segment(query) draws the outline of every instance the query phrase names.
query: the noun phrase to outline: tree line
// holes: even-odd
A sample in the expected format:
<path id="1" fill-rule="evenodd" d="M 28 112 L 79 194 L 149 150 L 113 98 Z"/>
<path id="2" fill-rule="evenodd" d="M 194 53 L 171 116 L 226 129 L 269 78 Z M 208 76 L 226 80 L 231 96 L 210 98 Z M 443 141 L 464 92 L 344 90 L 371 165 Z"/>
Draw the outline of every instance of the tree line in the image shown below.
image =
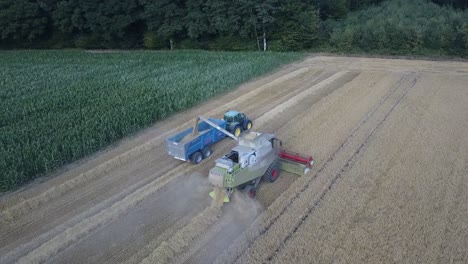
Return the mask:
<path id="1" fill-rule="evenodd" d="M 375 52 L 379 53 L 404 55 L 409 54 L 447 55 L 468 56 L 468 10 L 454 9 L 450 6 L 456 1 L 445 1 L 449 4 L 443 7 L 425 0 L 389 0 L 380 5 L 351 13 L 342 21 L 327 21 L 324 26 L 324 33 L 328 39 L 328 44 L 337 51 Z"/>
<path id="2" fill-rule="evenodd" d="M 468 0 L 432 0 L 432 2 L 433 2 L 440 5 L 451 6 L 449 7 L 456 8 L 464 9 L 468 8 Z"/>
<path id="3" fill-rule="evenodd" d="M 137 48 L 162 49 L 258 50 L 294 51 L 322 47 L 343 50 L 357 48 L 362 50 L 383 49 L 410 50 L 413 46 L 431 49 L 452 49 L 456 42 L 460 49 L 466 22 L 458 18 L 466 13 L 467 0 L 432 0 L 435 4 L 427 0 L 408 1 L 386 0 L 232 0 L 0 0 L 0 48 L 114 48 L 130 49 Z M 448 45 L 426 40 L 436 34 L 441 34 L 454 43 Z M 391 7 L 392 12 L 382 6 Z M 423 18 L 432 21 L 426 23 Z"/>
<path id="4" fill-rule="evenodd" d="M 274 50 L 297 50 L 310 48 L 318 40 L 320 20 L 331 18 L 343 18 L 349 11 L 380 2 L 380 0 L 290 0 L 286 1 L 276 0 L 0 0 L 0 46 L 18 48 L 31 47 L 45 47 L 60 48 L 67 47 L 90 48 L 193 48 L 247 50 L 262 50 L 266 48 L 266 44 Z"/>

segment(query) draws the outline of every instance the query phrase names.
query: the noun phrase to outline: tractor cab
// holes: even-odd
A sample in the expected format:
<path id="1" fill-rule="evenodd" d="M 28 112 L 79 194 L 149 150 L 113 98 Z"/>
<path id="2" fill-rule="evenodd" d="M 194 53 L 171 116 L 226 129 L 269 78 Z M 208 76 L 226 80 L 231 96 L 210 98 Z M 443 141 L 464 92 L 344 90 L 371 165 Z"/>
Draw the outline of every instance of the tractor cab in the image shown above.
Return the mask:
<path id="1" fill-rule="evenodd" d="M 240 123 L 246 118 L 245 114 L 237 112 L 238 111 L 231 110 L 229 111 L 227 111 L 224 116 L 224 120 L 228 122 L 236 122 Z"/>

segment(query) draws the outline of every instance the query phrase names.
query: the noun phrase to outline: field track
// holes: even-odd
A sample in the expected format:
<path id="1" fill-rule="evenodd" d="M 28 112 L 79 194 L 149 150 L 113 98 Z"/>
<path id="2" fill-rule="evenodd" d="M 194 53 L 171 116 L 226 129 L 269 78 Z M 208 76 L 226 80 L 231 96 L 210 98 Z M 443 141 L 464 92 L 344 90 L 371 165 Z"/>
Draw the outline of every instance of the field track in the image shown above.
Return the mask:
<path id="1" fill-rule="evenodd" d="M 142 133 L 67 169 L 58 176 L 0 197 L 0 263 L 213 263 L 268 263 L 353 262 L 464 263 L 468 262 L 468 176 L 468 63 L 332 57 L 312 57 L 300 62 L 291 64 L 276 72 L 243 85 L 234 91 L 156 124 Z M 285 173 L 273 184 L 263 182 L 254 201 L 236 193 L 232 202 L 220 209 L 212 205 L 208 193 L 210 189 L 206 176 L 215 159 L 234 146 L 234 141 L 226 140 L 215 145 L 213 157 L 196 166 L 177 161 L 166 154 L 164 140 L 168 135 L 190 126 L 197 115 L 220 117 L 228 108 L 243 111 L 254 120 L 254 130 L 275 133 L 288 149 L 314 155 L 315 167 L 309 175 L 300 177 Z"/>

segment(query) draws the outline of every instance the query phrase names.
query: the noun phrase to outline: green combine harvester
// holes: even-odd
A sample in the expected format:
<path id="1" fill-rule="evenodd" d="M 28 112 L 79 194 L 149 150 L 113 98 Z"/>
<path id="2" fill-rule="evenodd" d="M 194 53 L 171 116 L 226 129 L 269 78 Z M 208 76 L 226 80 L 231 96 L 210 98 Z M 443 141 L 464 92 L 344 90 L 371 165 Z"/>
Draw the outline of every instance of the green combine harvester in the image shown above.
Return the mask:
<path id="1" fill-rule="evenodd" d="M 244 132 L 238 137 L 214 123 L 201 116 L 199 118 L 227 135 L 237 141 L 237 146 L 232 149 L 228 154 L 216 160 L 216 166 L 209 171 L 209 181 L 216 189 L 209 195 L 214 199 L 219 199 L 219 195 L 223 195 L 222 200 L 227 203 L 235 189 L 242 189 L 252 198 L 255 196 L 257 187 L 262 179 L 273 182 L 278 179 L 281 170 L 287 171 L 301 176 L 307 174 L 313 166 L 313 157 L 287 151 L 282 148 L 282 142 L 272 134 L 249 131 Z"/>

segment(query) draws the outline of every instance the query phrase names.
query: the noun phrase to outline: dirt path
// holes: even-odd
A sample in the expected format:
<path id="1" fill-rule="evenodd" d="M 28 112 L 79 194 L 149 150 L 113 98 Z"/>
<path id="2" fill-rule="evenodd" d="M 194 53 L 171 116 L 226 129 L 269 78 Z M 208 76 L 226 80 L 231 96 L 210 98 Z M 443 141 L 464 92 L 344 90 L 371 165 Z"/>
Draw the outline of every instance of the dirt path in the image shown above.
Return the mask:
<path id="1" fill-rule="evenodd" d="M 59 263 L 156 263 L 195 263 L 228 262 L 249 263 L 331 261 L 397 261 L 407 258 L 428 263 L 466 261 L 468 227 L 464 224 L 468 211 L 466 207 L 468 164 L 468 103 L 468 63 L 328 57 L 315 57 L 288 66 L 277 72 L 244 85 L 234 91 L 160 123 L 107 151 L 70 168 L 61 175 L 0 198 L 0 263 L 54 262 Z M 166 154 L 164 140 L 168 135 L 191 126 L 196 115 L 219 116 L 227 109 L 243 110 L 254 120 L 254 130 L 274 133 L 283 141 L 285 147 L 300 152 L 313 154 L 316 164 L 311 174 L 302 178 L 285 173 L 275 184 L 262 184 L 255 202 L 240 196 L 231 204 L 220 209 L 213 209 L 208 194 L 210 189 L 206 176 L 215 158 L 209 159 L 196 166 L 177 161 Z M 226 140 L 215 145 L 213 157 L 218 157 L 234 146 L 234 142 Z"/>

